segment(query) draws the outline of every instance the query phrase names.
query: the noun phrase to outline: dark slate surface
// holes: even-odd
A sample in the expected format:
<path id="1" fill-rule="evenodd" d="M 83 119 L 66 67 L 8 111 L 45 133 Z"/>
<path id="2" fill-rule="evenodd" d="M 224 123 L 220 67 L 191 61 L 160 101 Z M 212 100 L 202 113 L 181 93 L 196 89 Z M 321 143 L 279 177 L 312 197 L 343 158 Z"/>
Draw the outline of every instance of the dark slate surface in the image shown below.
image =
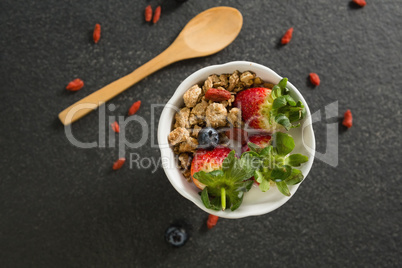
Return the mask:
<path id="1" fill-rule="evenodd" d="M 298 1 L 211 1 L 190 0 L 178 6 L 174 1 L 164 1 L 162 18 L 158 24 L 153 26 L 143 22 L 143 10 L 149 2 L 156 7 L 157 1 L 70 1 L 36 1 L 4 0 L 0 4 L 1 66 L 0 168 L 0 267 L 205 267 L 209 266 L 250 267 L 401 267 L 401 163 L 400 148 L 401 119 L 402 5 L 400 0 L 369 1 L 365 8 L 355 8 L 348 0 L 328 1 L 320 0 Z M 141 98 L 143 104 L 139 114 L 151 122 L 151 104 L 165 104 L 181 81 L 193 72 L 205 66 L 236 60 L 254 61 L 270 67 L 291 80 L 304 95 L 312 111 L 321 111 L 323 120 L 314 124 L 319 153 L 326 150 L 326 126 L 338 119 L 325 119 L 324 106 L 338 100 L 340 118 L 346 109 L 352 109 L 355 124 L 350 130 L 339 127 L 339 163 L 335 168 L 317 159 L 309 176 L 286 206 L 267 215 L 236 220 L 221 219 L 214 229 L 207 231 L 205 224 L 207 215 L 176 192 L 160 167 L 155 171 L 125 167 L 117 172 L 111 172 L 111 165 L 118 156 L 117 147 L 81 149 L 70 144 L 57 117 L 61 110 L 99 88 L 130 72 L 162 51 L 171 43 L 188 20 L 201 11 L 219 4 L 237 7 L 244 15 L 244 28 L 234 43 L 216 55 L 174 64 L 150 76 L 113 100 L 116 110 L 107 114 L 111 116 L 124 115 L 132 102 Z M 186 220 L 193 231 L 191 238 L 183 248 L 170 248 L 164 241 L 164 231 L 173 221 Z M 73 132 L 80 141 L 95 141 L 98 136 L 98 114 L 93 113 L 73 125 Z M 142 157 L 159 157 L 159 150 L 148 141 L 147 145 L 138 149 L 128 149 L 126 154 L 137 153 Z M 76 76 L 85 80 L 85 88 L 72 94 L 64 90 L 65 85 Z M 279 38 L 291 26 L 295 26 L 294 39 L 285 47 L 278 47 Z M 102 39 L 96 46 L 90 41 L 94 23 L 102 24 Z M 318 72 L 322 82 L 318 88 L 312 88 L 307 79 L 308 72 Z M 127 130 L 127 135 L 132 142 L 139 138 L 140 129 L 132 124 Z M 156 109 L 157 118 L 162 110 Z"/>

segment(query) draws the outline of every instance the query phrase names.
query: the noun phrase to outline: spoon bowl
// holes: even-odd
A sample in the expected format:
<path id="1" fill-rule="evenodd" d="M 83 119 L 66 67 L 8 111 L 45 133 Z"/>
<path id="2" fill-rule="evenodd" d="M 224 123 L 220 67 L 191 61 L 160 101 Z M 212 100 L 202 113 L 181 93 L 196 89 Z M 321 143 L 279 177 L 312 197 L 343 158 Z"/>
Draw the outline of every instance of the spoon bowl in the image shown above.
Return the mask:
<path id="1" fill-rule="evenodd" d="M 117 80 L 82 99 L 64 110 L 59 114 L 59 118 L 65 126 L 81 118 L 95 109 L 99 106 L 132 86 L 149 75 L 162 68 L 175 62 L 186 59 L 211 55 L 227 47 L 238 35 L 241 29 L 243 22 L 242 15 L 237 9 L 229 7 L 214 7 L 199 14 L 191 20 L 187 24 L 172 44 L 163 52 L 131 73 Z"/>
<path id="2" fill-rule="evenodd" d="M 237 9 L 229 7 L 216 7 L 207 10 L 194 17 L 184 28 L 172 45 L 180 45 L 187 49 L 186 53 L 187 57 L 199 57 L 213 54 L 221 50 L 233 42 L 239 33 L 242 27 L 243 19 L 241 14 Z"/>

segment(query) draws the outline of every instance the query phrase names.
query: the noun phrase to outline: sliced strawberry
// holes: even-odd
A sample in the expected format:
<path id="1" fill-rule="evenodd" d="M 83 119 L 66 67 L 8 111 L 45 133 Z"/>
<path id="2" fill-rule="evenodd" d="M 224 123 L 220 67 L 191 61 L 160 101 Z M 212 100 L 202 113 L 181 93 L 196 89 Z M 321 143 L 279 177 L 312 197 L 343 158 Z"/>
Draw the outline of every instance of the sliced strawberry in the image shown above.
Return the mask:
<path id="1" fill-rule="evenodd" d="M 201 183 L 193 177 L 193 174 L 200 171 L 210 172 L 221 168 L 223 160 L 227 157 L 231 150 L 230 148 L 219 146 L 221 147 L 216 147 L 212 150 L 207 150 L 201 149 L 197 150 L 194 155 L 193 160 L 191 166 L 191 177 L 195 185 L 200 189 L 204 189 L 205 185 Z"/>
<path id="2" fill-rule="evenodd" d="M 253 143 L 257 145 L 262 148 L 263 148 L 269 145 L 271 139 L 271 135 L 259 134 L 257 135 L 251 136 L 248 141 L 249 142 Z M 242 148 L 242 152 L 245 152 L 250 150 L 247 144 L 245 144 Z"/>
<path id="3" fill-rule="evenodd" d="M 248 138 L 248 133 L 242 129 L 240 128 L 231 128 L 231 129 L 225 132 L 226 136 L 230 139 L 238 141 L 243 145 L 247 142 Z"/>
<path id="4" fill-rule="evenodd" d="M 240 108 L 242 113 L 242 117 L 245 122 L 249 124 L 250 127 L 257 129 L 263 129 L 268 128 L 267 124 L 269 124 L 268 119 L 269 115 L 264 112 L 264 107 L 267 106 L 269 107 L 272 106 L 272 99 L 270 96 L 271 90 L 267 88 L 261 88 L 252 88 L 243 91 L 238 94 L 235 101 L 235 106 Z"/>
<path id="5" fill-rule="evenodd" d="M 290 95 L 290 91 L 287 87 L 288 78 L 283 78 L 280 82 L 271 89 L 259 87 L 260 88 L 250 88 L 239 93 L 236 98 L 235 105 L 241 109 L 242 117 L 246 124 L 253 128 L 266 130 L 271 133 L 290 129 L 297 126 L 292 125 L 293 122 L 296 122 L 304 118 L 306 114 L 306 110 L 302 102 L 294 100 Z"/>
<path id="6" fill-rule="evenodd" d="M 250 160 L 250 154 L 246 155 L 244 159 L 236 157 L 235 151 L 222 146 L 210 151 L 201 150 L 197 151 L 193 160 L 191 170 L 191 175 L 196 186 L 202 190 L 201 195 L 201 200 L 206 208 L 214 210 L 222 210 L 229 209 L 233 211 L 239 208 L 243 200 L 244 193 L 248 192 L 252 186 L 253 181 L 249 179 L 253 176 L 255 169 L 251 166 L 252 158 Z"/>
<path id="7" fill-rule="evenodd" d="M 232 97 L 231 96 L 230 92 L 224 89 L 220 89 L 210 88 L 205 94 L 205 98 L 208 100 L 210 100 L 218 102 L 228 100 Z"/>

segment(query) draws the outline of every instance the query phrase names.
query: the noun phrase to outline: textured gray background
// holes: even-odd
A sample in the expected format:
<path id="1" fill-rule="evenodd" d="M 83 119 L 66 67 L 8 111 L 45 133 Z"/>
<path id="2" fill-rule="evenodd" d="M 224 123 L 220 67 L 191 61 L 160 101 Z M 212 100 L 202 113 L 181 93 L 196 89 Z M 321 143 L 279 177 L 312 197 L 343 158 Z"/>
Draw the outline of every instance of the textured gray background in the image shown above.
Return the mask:
<path id="1" fill-rule="evenodd" d="M 0 6 L 1 111 L 0 124 L 0 267 L 204 267 L 208 266 L 253 267 L 396 267 L 401 265 L 401 158 L 400 154 L 402 62 L 402 0 L 369 1 L 364 9 L 355 8 L 348 0 L 258 1 L 191 0 L 178 6 L 173 0 L 163 2 L 162 18 L 156 26 L 143 21 L 143 10 L 150 1 L 156 7 L 157 1 L 134 0 L 98 1 L 36 1 L 2 0 Z M 339 128 L 339 164 L 334 168 L 316 159 L 309 176 L 292 199 L 280 209 L 263 216 L 234 220 L 221 219 L 216 227 L 208 232 L 205 226 L 207 215 L 176 192 L 160 167 L 153 175 L 150 170 L 130 169 L 128 165 L 116 172 L 111 172 L 111 165 L 118 156 L 117 148 L 80 149 L 69 143 L 56 116 L 63 109 L 101 87 L 130 72 L 162 51 L 171 43 L 185 24 L 199 12 L 219 4 L 238 8 L 244 16 L 244 26 L 238 38 L 227 48 L 213 56 L 176 63 L 150 76 L 113 100 L 117 109 L 107 115 L 124 115 L 133 101 L 140 99 L 143 104 L 138 114 L 150 121 L 151 103 L 165 104 L 181 81 L 196 70 L 206 66 L 236 60 L 253 61 L 270 67 L 289 79 L 302 93 L 313 111 L 324 110 L 324 106 L 334 101 L 339 101 L 339 117 L 348 107 L 354 114 L 354 126 L 350 129 Z M 166 245 L 163 234 L 169 224 L 178 220 L 186 220 L 192 229 L 192 237 L 184 247 L 176 249 Z M 95 141 L 98 134 L 97 113 L 93 113 L 73 125 L 73 132 L 81 141 Z M 326 124 L 337 122 L 337 118 L 314 123 L 318 151 L 324 154 L 326 147 Z M 76 76 L 85 80 L 85 88 L 75 93 L 66 92 L 64 86 Z M 160 152 L 149 143 L 144 148 L 127 150 L 145 157 L 158 157 Z M 291 26 L 295 27 L 293 40 L 285 47 L 277 46 L 282 35 Z M 90 40 L 95 22 L 102 24 L 102 38 L 96 46 Z M 322 82 L 318 88 L 312 88 L 307 79 L 309 72 L 318 72 Z M 131 124 L 126 135 L 133 141 L 140 136 L 140 130 Z"/>

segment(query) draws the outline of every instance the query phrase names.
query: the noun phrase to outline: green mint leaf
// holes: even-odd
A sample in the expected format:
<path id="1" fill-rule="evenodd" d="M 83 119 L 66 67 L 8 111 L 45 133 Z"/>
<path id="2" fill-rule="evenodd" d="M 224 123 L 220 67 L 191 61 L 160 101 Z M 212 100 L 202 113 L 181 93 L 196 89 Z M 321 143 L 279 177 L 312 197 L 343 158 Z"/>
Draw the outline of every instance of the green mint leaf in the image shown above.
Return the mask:
<path id="1" fill-rule="evenodd" d="M 244 195 L 245 192 L 249 191 L 253 183 L 253 181 L 251 180 L 241 183 L 243 184 L 238 188 L 236 192 L 233 192 L 230 196 L 229 194 L 229 198 L 231 205 L 231 210 L 233 211 L 240 207 L 240 206 L 242 203 Z"/>
<path id="2" fill-rule="evenodd" d="M 271 94 L 272 99 L 274 100 L 282 95 L 282 90 L 279 85 L 275 85 L 272 89 Z"/>
<path id="3" fill-rule="evenodd" d="M 278 114 L 281 113 L 285 114 L 289 119 L 289 120 L 291 123 L 303 119 L 306 115 L 306 110 L 304 107 L 290 106 L 287 106 L 283 107 L 278 110 Z"/>
<path id="4" fill-rule="evenodd" d="M 300 100 L 299 100 L 296 105 L 298 107 L 304 108 L 304 106 Z"/>
<path id="5" fill-rule="evenodd" d="M 302 119 L 306 117 L 306 110 L 304 106 L 300 108 L 302 108 L 300 111 L 300 119 Z"/>
<path id="6" fill-rule="evenodd" d="M 287 85 L 288 79 L 289 78 L 284 77 L 277 85 L 283 90 L 285 90 Z"/>
<path id="7" fill-rule="evenodd" d="M 239 161 L 240 166 L 241 167 L 236 170 L 236 174 L 232 176 L 235 177 L 237 176 L 236 180 L 240 181 L 248 179 L 254 175 L 255 170 L 259 168 L 261 164 L 261 159 L 250 154 L 245 154 L 245 155 L 241 157 Z"/>
<path id="8" fill-rule="evenodd" d="M 273 153 L 273 146 L 269 145 L 270 146 L 267 146 L 260 151 L 260 156 L 263 157 L 271 156 Z"/>
<path id="9" fill-rule="evenodd" d="M 235 168 L 234 166 L 236 165 L 236 159 L 237 159 L 235 155 L 235 151 L 233 149 L 223 161 L 222 164 L 222 169 L 224 173 L 228 173 L 227 175 L 231 176 L 230 175 L 231 170 Z"/>
<path id="10" fill-rule="evenodd" d="M 265 174 L 266 173 L 269 171 L 272 171 L 274 165 L 277 161 L 276 157 L 273 155 L 265 157 L 262 161 L 262 166 Z"/>
<path id="11" fill-rule="evenodd" d="M 296 106 L 296 103 L 294 99 L 289 95 L 284 95 L 284 97 L 289 105 L 292 106 Z"/>
<path id="12" fill-rule="evenodd" d="M 260 190 L 263 192 L 265 192 L 269 190 L 270 188 L 270 181 L 266 179 L 262 179 L 261 183 L 259 185 Z"/>
<path id="13" fill-rule="evenodd" d="M 248 142 L 248 146 L 250 149 L 250 151 L 254 152 L 259 153 L 261 149 L 258 145 L 254 144 L 255 143 Z"/>
<path id="14" fill-rule="evenodd" d="M 285 163 L 288 165 L 295 167 L 299 166 L 303 163 L 307 162 L 308 161 L 308 157 L 301 154 L 291 154 L 293 155 L 289 155 L 285 160 Z"/>
<path id="15" fill-rule="evenodd" d="M 291 195 L 286 183 L 282 181 L 280 182 L 275 182 L 277 186 L 279 191 L 283 194 L 287 196 L 290 196 Z"/>
<path id="16" fill-rule="evenodd" d="M 305 117 L 306 113 L 304 106 L 301 101 L 296 102 L 289 94 L 290 90 L 286 87 L 288 80 L 287 78 L 283 78 L 278 84 L 273 87 L 271 93 L 271 97 L 273 101 L 271 107 L 266 107 L 263 113 L 267 118 L 270 125 L 272 125 L 273 120 L 278 124 L 283 126 L 288 132 L 292 127 L 292 122 L 295 122 Z"/>
<path id="17" fill-rule="evenodd" d="M 302 119 L 303 114 L 301 109 L 303 109 L 298 107 L 295 109 L 291 109 L 287 112 L 288 118 L 291 123 L 293 122 L 300 121 L 298 120 Z"/>
<path id="18" fill-rule="evenodd" d="M 284 166 L 275 166 L 271 173 L 272 180 L 276 182 L 284 181 L 287 178 L 291 175 L 292 168 L 291 167 L 287 165 L 282 165 Z"/>
<path id="19" fill-rule="evenodd" d="M 288 154 L 294 149 L 295 145 L 293 138 L 289 135 L 285 133 L 280 132 L 276 132 L 273 136 L 273 142 L 275 148 L 279 156 L 284 156 Z"/>
<path id="20" fill-rule="evenodd" d="M 286 96 L 279 96 L 281 97 L 277 97 L 274 101 L 272 107 L 272 109 L 278 109 L 282 107 L 286 106 L 287 102 L 287 101 L 285 97 Z"/>
<path id="21" fill-rule="evenodd" d="M 254 174 L 254 178 L 258 183 L 262 183 L 262 182 L 264 179 L 263 173 L 261 171 L 257 170 L 256 170 Z"/>
<path id="22" fill-rule="evenodd" d="M 201 199 L 203 203 L 206 208 L 216 210 L 220 210 L 220 207 L 216 206 L 215 204 L 211 204 L 210 199 L 208 192 L 208 187 L 205 187 L 202 192 L 201 195 Z"/>
<path id="23" fill-rule="evenodd" d="M 291 127 L 292 126 L 290 122 L 290 121 L 286 115 L 282 114 L 278 114 L 275 118 L 275 122 L 276 122 L 284 127 L 288 131 Z"/>
<path id="24" fill-rule="evenodd" d="M 232 196 L 229 201 L 231 206 L 230 207 L 231 211 L 233 211 L 239 208 L 242 203 L 244 194 L 244 192 L 239 192 L 239 195 L 237 196 Z"/>
<path id="25" fill-rule="evenodd" d="M 223 177 L 224 173 L 222 170 L 215 170 L 213 171 L 208 173 L 203 171 L 200 171 L 193 174 L 193 177 L 198 180 L 202 183 L 206 185 L 213 185 L 217 178 Z"/>
<path id="26" fill-rule="evenodd" d="M 301 124 L 299 123 L 295 125 L 292 125 L 291 129 L 292 128 L 297 128 L 301 126 Z"/>
<path id="27" fill-rule="evenodd" d="M 296 169 L 292 169 L 292 173 L 291 174 L 285 181 L 286 184 L 289 185 L 294 185 L 300 183 L 303 179 L 304 177 L 300 170 Z"/>
<path id="28" fill-rule="evenodd" d="M 224 172 L 226 177 L 234 181 L 242 181 L 249 178 L 253 176 L 254 170 L 259 167 L 260 160 L 256 157 L 251 154 L 246 154 L 242 155 L 240 159 L 235 157 L 235 151 L 231 151 L 228 156 L 224 159 L 222 167 L 223 172 Z"/>
<path id="29" fill-rule="evenodd" d="M 219 197 L 213 197 L 213 199 L 212 197 L 210 201 L 211 207 L 211 209 L 219 211 L 220 209 L 221 211 L 221 198 Z"/>
<path id="30" fill-rule="evenodd" d="M 240 185 L 236 190 L 238 192 L 248 192 L 251 188 L 252 184 L 253 186 L 254 181 L 252 180 L 249 180 L 245 181 L 241 184 Z"/>
<path id="31" fill-rule="evenodd" d="M 211 208 L 210 200 L 209 199 L 207 187 L 206 187 L 202 190 L 201 195 L 201 199 L 205 207 L 209 209 Z"/>
<path id="32" fill-rule="evenodd" d="M 248 152 L 244 152 L 241 157 L 245 157 L 246 155 L 250 155 L 250 157 L 260 157 L 260 154 L 254 151 L 246 151 Z"/>

